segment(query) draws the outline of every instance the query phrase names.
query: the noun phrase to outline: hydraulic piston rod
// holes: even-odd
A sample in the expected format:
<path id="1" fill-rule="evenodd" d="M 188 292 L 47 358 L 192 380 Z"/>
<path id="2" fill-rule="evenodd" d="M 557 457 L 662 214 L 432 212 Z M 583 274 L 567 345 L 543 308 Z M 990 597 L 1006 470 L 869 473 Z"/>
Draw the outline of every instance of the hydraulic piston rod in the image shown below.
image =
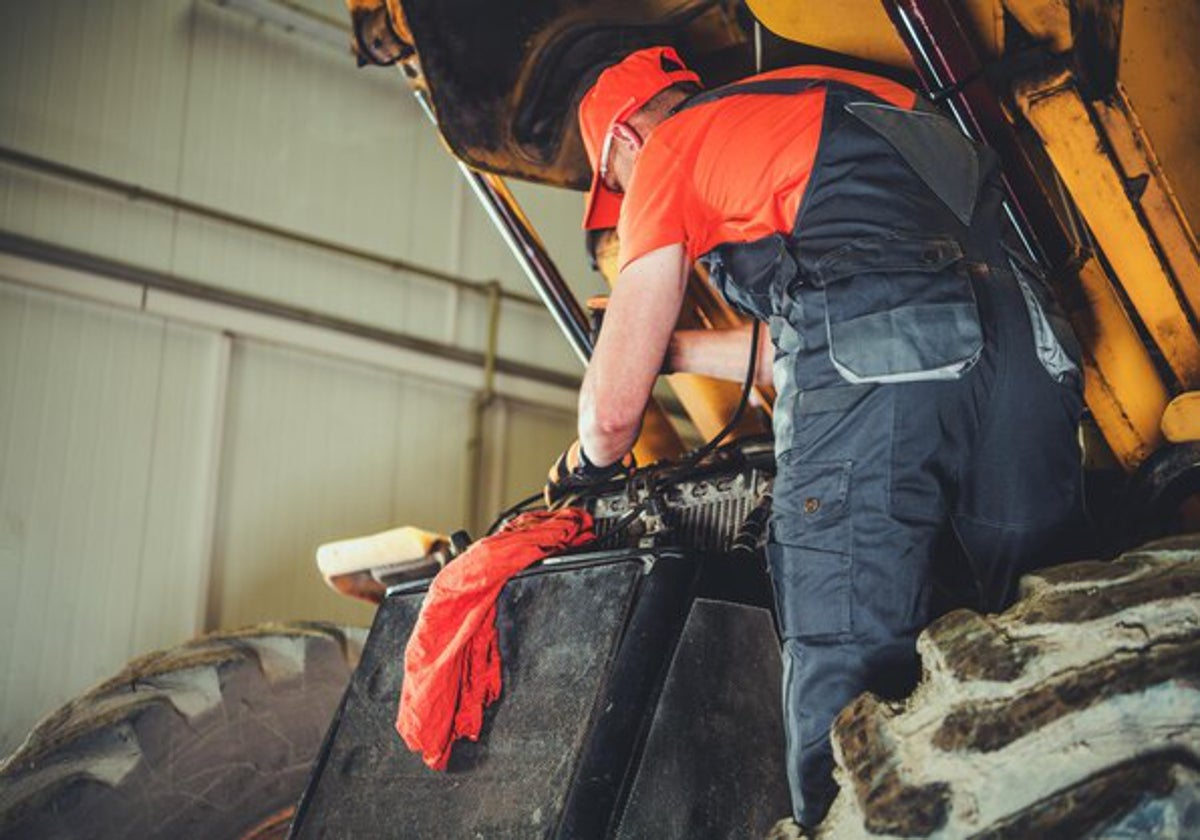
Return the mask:
<path id="1" fill-rule="evenodd" d="M 582 363 L 587 364 L 593 349 L 588 318 L 510 191 L 499 176 L 478 171 L 459 160 L 457 164 L 467 181 L 486 210 L 546 307 Z M 416 97 L 428 118 L 436 125 L 436 119 L 425 96 L 418 90 Z"/>

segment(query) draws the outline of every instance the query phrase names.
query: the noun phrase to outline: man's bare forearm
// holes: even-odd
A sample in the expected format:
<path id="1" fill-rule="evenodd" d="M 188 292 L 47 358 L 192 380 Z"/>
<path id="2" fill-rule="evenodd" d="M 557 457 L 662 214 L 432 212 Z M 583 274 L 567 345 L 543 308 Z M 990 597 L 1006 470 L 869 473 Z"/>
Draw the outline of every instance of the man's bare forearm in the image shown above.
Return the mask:
<path id="1" fill-rule="evenodd" d="M 745 378 L 750 355 L 751 324 L 736 328 L 719 330 L 678 330 L 672 335 L 667 354 L 668 369 L 672 372 L 700 374 L 722 379 L 741 381 Z M 767 329 L 759 330 L 755 379 L 756 384 L 766 386 L 773 385 L 772 367 L 773 355 Z"/>
<path id="2" fill-rule="evenodd" d="M 681 244 L 661 248 L 634 261 L 621 272 L 608 304 L 603 327 L 584 380 L 580 395 L 578 432 L 582 450 L 593 463 L 603 466 L 614 462 L 630 450 L 637 437 L 647 401 L 661 366 L 679 310 L 688 278 L 688 266 Z"/>

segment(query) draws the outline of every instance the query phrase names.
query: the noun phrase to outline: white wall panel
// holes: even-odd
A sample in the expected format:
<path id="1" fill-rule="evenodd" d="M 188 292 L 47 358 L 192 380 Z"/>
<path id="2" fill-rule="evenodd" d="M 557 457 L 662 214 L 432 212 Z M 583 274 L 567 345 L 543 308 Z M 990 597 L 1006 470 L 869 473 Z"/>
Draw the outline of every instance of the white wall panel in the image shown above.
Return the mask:
<path id="1" fill-rule="evenodd" d="M 12 747 L 37 717 L 119 668 L 130 656 L 190 638 L 200 626 L 198 594 L 206 573 L 207 496 L 212 477 L 211 447 L 219 374 L 220 338 L 153 318 L 0 284 L 0 753 Z"/>
<path id="2" fill-rule="evenodd" d="M 103 281 L 72 271 L 31 278 L 29 261 L 5 257 L 12 280 L 112 302 L 112 307 L 0 281 L 0 754 L 11 748 L 37 717 L 115 670 L 129 657 L 188 638 L 196 629 L 295 618 L 366 622 L 371 611 L 325 589 L 312 556 L 319 543 L 410 523 L 446 533 L 466 524 L 470 390 L 435 383 L 423 371 L 382 369 L 394 347 L 366 354 L 353 338 L 355 362 L 230 335 L 271 316 L 230 319 L 220 307 Z M 0 0 L 0 145 L 296 231 L 529 292 L 527 281 L 395 71 L 355 69 L 351 58 L 205 0 L 57 0 L 49 4 Z M 0 163 L 0 230 L 225 288 L 478 351 L 486 346 L 487 300 L 420 277 Z M 489 411 L 481 495 L 485 515 L 539 488 L 549 463 L 574 434 L 572 413 L 501 400 Z M 583 260 L 578 193 L 519 186 L 517 192 L 573 287 L 583 296 L 602 288 Z M 539 310 L 507 302 L 500 326 L 501 356 L 574 374 L 581 369 L 549 317 Z M 562 391 L 539 385 L 504 392 L 562 401 Z M 334 19 L 345 17 L 341 0 L 305 0 Z M 296 324 L 280 322 L 271 340 L 298 333 Z"/>
<path id="3" fill-rule="evenodd" d="M 439 342 L 447 342 L 446 320 L 453 304 L 450 287 L 422 277 L 401 278 L 396 273 L 349 258 L 314 249 L 298 249 L 279 242 L 263 241 L 261 236 L 208 221 L 187 219 L 180 221 L 176 260 L 184 267 L 176 272 L 185 277 L 203 276 L 207 283 L 314 311 Z M 483 338 L 472 333 L 460 337 L 459 345 L 476 351 L 483 346 Z M 538 330 L 544 329 L 545 313 L 538 313 Z"/>
<path id="4" fill-rule="evenodd" d="M 501 358 L 519 360 L 529 364 L 582 378 L 584 367 L 558 328 L 547 330 L 543 326 L 547 316 L 543 309 L 519 303 L 502 303 L 502 315 L 499 327 L 498 353 Z M 460 344 L 476 351 L 483 351 L 486 346 L 489 310 L 489 298 L 471 294 L 463 296 L 459 304 Z"/>
<path id="5" fill-rule="evenodd" d="M 463 191 L 456 166 L 395 70 L 357 70 L 349 56 L 206 0 L 164 0 L 160 3 L 63 1 L 45 4 L 0 3 L 0 144 L 283 227 L 482 280 L 497 278 L 506 288 L 528 292 L 528 283 L 473 196 Z M 28 173 L 0 163 L 0 228 L 193 279 L 477 349 L 482 346 L 487 321 L 470 312 L 451 318 L 455 296 L 447 287 L 353 259 L 329 256 L 313 248 Z M 585 266 L 579 229 L 580 194 L 529 187 L 522 191 L 551 251 L 563 261 L 564 272 L 576 288 L 601 288 Z M 576 369 L 550 317 L 531 309 L 518 314 L 520 341 L 502 346 L 513 358 L 567 370 Z M 309 4 L 337 21 L 345 16 L 340 0 Z M 461 302 L 478 310 L 483 301 L 464 294 Z"/>
<path id="6" fill-rule="evenodd" d="M 33 720 L 114 670 L 131 656 L 187 639 L 195 630 L 291 619 L 320 619 L 366 624 L 372 610 L 328 591 L 316 570 L 313 552 L 323 542 L 409 524 L 447 533 L 468 525 L 466 482 L 473 479 L 466 451 L 473 391 L 256 340 L 232 339 L 219 331 L 185 327 L 161 318 L 3 283 L 0 287 L 0 631 L 0 753 L 14 745 Z M 489 411 L 481 489 L 484 518 L 541 486 L 548 463 L 573 435 L 573 414 L 499 399 Z M 10 260 L 25 283 L 36 265 Z"/>
<path id="7" fill-rule="evenodd" d="M 176 186 L 183 129 L 182 117 L 188 81 L 188 17 L 191 0 L 91 2 L 87 0 L 57 0 L 45 4 L 1 0 L 0 5 L 0 143 L 168 191 Z"/>
<path id="8" fill-rule="evenodd" d="M 352 58 L 244 15 L 197 0 L 192 19 L 193 54 L 184 122 L 186 134 L 179 189 L 194 200 L 223 207 L 269 222 L 322 235 L 351 244 L 404 255 L 445 266 L 448 253 L 409 254 L 410 247 L 428 240 L 410 240 L 409 229 L 416 216 L 448 221 L 448 187 L 454 166 L 423 119 L 405 84 L 396 72 L 358 70 Z M 432 172 L 434 183 L 417 181 Z"/>
<path id="9" fill-rule="evenodd" d="M 170 261 L 174 231 L 174 213 L 164 208 L 146 204 L 114 204 L 114 198 L 97 191 L 5 166 L 0 163 L 0 229 L 137 265 L 166 266 Z"/>
<path id="10" fill-rule="evenodd" d="M 372 611 L 333 593 L 322 582 L 313 560 L 317 546 L 328 541 L 380 531 L 405 524 L 446 532 L 462 526 L 469 392 L 325 359 L 303 352 L 239 340 L 235 347 L 231 372 L 210 616 L 212 626 L 238 626 L 261 621 L 319 617 L 366 623 Z"/>
<path id="11" fill-rule="evenodd" d="M 491 454 L 489 476 L 493 491 L 491 502 L 494 510 L 499 511 L 543 488 L 550 465 L 576 437 L 575 414 L 571 412 L 551 410 L 514 401 L 502 401 L 490 426 L 495 436 L 489 449 Z"/>

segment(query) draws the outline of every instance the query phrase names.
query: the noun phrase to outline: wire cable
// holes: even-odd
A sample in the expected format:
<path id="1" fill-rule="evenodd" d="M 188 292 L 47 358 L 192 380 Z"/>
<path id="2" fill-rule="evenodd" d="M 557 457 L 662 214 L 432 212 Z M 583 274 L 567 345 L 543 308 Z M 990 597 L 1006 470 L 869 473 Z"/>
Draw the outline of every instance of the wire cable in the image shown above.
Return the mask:
<path id="1" fill-rule="evenodd" d="M 751 334 L 751 348 L 748 366 L 739 402 L 733 414 L 727 423 L 714 437 L 693 453 L 685 457 L 683 464 L 694 465 L 699 463 L 713 451 L 730 433 L 736 426 L 741 419 L 749 402 L 750 395 L 752 391 L 757 370 L 758 354 L 758 345 L 762 321 L 754 319 Z"/>
<path id="2" fill-rule="evenodd" d="M 541 490 L 529 496 L 522 499 L 500 513 L 485 532 L 486 535 L 490 535 L 503 525 L 506 520 L 515 515 L 522 512 L 536 502 L 543 500 L 543 493 Z"/>

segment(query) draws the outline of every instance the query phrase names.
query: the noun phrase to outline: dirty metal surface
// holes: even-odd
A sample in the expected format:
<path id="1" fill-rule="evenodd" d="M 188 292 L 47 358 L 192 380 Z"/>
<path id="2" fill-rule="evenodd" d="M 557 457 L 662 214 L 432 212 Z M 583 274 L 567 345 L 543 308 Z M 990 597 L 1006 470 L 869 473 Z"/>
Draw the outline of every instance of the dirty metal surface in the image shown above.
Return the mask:
<path id="1" fill-rule="evenodd" d="M 635 560 L 588 569 L 525 576 L 512 580 L 497 604 L 497 618 L 503 667 L 503 694 L 487 712 L 479 742 L 460 741 L 454 746 L 447 772 L 434 772 L 408 751 L 393 728 L 402 680 L 404 646 L 415 622 L 424 592 L 389 597 L 379 610 L 360 666 L 355 674 L 292 836 L 296 838 L 467 838 L 481 835 L 490 839 L 552 837 L 563 808 L 575 762 L 584 745 L 590 721 L 643 566 Z"/>
<path id="2" fill-rule="evenodd" d="M 772 616 L 766 609 L 699 598 L 692 606 L 654 717 L 645 752 L 616 836 L 617 840 L 652 837 L 662 840 L 691 840 L 703 837 L 762 837 L 780 817 L 790 812 L 790 800 L 784 771 L 784 739 L 779 691 L 781 668 Z"/>
<path id="3" fill-rule="evenodd" d="M 780 662 L 772 618 L 756 589 L 740 601 L 711 597 L 731 568 L 727 557 L 669 550 L 621 551 L 558 557 L 510 581 L 497 604 L 504 683 L 501 698 L 486 711 L 480 741 L 455 744 L 447 773 L 434 772 L 408 751 L 392 729 L 402 677 L 403 650 L 420 608 L 423 591 L 392 594 L 381 607 L 358 669 L 327 739 L 293 828 L 293 838 L 488 838 L 599 840 L 616 836 L 670 838 L 755 836 L 788 810 L 779 701 Z M 736 573 L 754 575 L 757 565 L 742 563 Z"/>

